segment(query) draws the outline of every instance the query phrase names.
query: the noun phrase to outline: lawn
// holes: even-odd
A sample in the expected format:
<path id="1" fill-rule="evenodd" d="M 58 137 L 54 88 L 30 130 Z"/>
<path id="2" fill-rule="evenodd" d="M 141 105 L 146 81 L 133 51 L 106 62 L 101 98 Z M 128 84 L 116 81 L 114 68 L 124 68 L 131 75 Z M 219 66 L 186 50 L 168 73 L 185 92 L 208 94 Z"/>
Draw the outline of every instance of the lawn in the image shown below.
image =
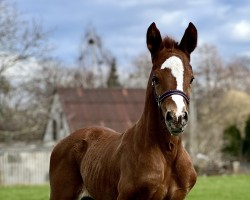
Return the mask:
<path id="1" fill-rule="evenodd" d="M 0 200 L 48 200 L 49 198 L 49 186 L 45 185 L 47 186 L 10 186 L 0 187 Z"/>
<path id="2" fill-rule="evenodd" d="M 250 175 L 242 175 L 238 176 L 225 176 L 203 177 L 199 177 L 197 182 L 196 184 L 189 194 L 187 198 L 189 200 L 243 200 L 250 200 Z"/>
<path id="3" fill-rule="evenodd" d="M 197 183 L 188 196 L 186 200 L 245 200 L 250 199 L 250 175 L 242 175 L 238 176 L 225 176 L 203 177 L 199 177 Z M 13 187 L 13 186 L 0 187 L 0 199 L 17 200 L 49 200 L 49 188 L 46 184 L 46 186 L 17 186 Z"/>

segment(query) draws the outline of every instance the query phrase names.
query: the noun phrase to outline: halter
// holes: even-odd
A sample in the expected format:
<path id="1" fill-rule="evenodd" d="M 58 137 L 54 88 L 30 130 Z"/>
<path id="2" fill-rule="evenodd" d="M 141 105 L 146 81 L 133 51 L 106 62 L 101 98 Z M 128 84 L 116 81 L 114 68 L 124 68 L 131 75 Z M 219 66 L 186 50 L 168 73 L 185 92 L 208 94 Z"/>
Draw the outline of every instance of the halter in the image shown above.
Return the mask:
<path id="1" fill-rule="evenodd" d="M 158 95 L 156 91 L 156 84 L 155 80 L 156 76 L 154 75 L 153 74 L 152 80 L 152 84 L 154 91 L 155 98 L 158 105 L 159 107 L 160 105 L 164 99 L 165 99 L 173 95 L 178 95 L 182 96 L 185 100 L 187 104 L 188 105 L 189 105 L 190 99 L 185 93 L 180 90 L 170 90 L 165 92 L 161 95 Z"/>

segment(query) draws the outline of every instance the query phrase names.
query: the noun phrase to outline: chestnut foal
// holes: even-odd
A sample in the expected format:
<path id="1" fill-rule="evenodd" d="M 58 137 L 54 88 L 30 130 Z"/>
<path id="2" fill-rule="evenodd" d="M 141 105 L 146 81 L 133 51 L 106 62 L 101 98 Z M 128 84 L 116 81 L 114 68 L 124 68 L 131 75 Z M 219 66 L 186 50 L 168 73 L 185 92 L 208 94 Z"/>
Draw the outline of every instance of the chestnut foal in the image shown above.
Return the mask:
<path id="1" fill-rule="evenodd" d="M 188 121 L 188 110 L 189 98 L 193 76 L 192 69 L 190 63 L 190 55 L 197 45 L 197 31 L 194 25 L 190 22 L 179 44 L 175 41 L 167 37 L 163 40 L 159 31 L 153 22 L 147 30 L 147 46 L 151 54 L 152 60 L 152 71 L 147 85 L 145 107 L 141 117 L 135 125 L 123 133 L 118 133 L 108 128 L 96 127 L 85 128 L 72 133 L 57 144 L 52 152 L 50 164 L 50 185 L 51 189 L 50 200 L 74 200 L 82 198 L 85 194 L 85 198 L 99 200 L 182 200 L 194 185 L 196 181 L 196 173 L 191 162 L 190 157 L 182 144 L 182 133 Z"/>

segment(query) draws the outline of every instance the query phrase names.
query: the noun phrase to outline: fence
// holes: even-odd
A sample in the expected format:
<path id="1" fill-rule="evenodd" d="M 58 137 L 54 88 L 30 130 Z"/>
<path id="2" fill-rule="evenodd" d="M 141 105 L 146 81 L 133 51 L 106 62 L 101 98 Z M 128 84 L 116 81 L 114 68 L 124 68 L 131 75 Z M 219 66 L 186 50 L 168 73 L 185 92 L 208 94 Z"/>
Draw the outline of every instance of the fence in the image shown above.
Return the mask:
<path id="1" fill-rule="evenodd" d="M 6 185 L 29 184 L 43 184 L 48 183 L 49 179 L 49 163 L 51 151 L 47 150 L 23 151 L 17 150 L 12 151 L 4 151 L 0 152 L 0 185 Z"/>

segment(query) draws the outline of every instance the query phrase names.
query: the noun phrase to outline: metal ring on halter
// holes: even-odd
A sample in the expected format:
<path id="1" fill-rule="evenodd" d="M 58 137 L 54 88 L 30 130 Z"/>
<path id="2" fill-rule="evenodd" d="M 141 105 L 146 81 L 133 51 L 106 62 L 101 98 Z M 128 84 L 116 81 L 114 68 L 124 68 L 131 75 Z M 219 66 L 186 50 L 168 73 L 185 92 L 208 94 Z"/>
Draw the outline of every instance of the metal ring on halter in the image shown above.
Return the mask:
<path id="1" fill-rule="evenodd" d="M 161 95 L 157 95 L 156 90 L 155 76 L 153 76 L 152 81 L 152 85 L 154 89 L 154 93 L 156 101 L 158 104 L 159 107 L 161 103 L 164 99 L 165 99 L 173 95 L 178 95 L 182 96 L 185 100 L 187 104 L 188 105 L 189 105 L 190 99 L 185 93 L 180 90 L 170 90 L 165 92 Z"/>

